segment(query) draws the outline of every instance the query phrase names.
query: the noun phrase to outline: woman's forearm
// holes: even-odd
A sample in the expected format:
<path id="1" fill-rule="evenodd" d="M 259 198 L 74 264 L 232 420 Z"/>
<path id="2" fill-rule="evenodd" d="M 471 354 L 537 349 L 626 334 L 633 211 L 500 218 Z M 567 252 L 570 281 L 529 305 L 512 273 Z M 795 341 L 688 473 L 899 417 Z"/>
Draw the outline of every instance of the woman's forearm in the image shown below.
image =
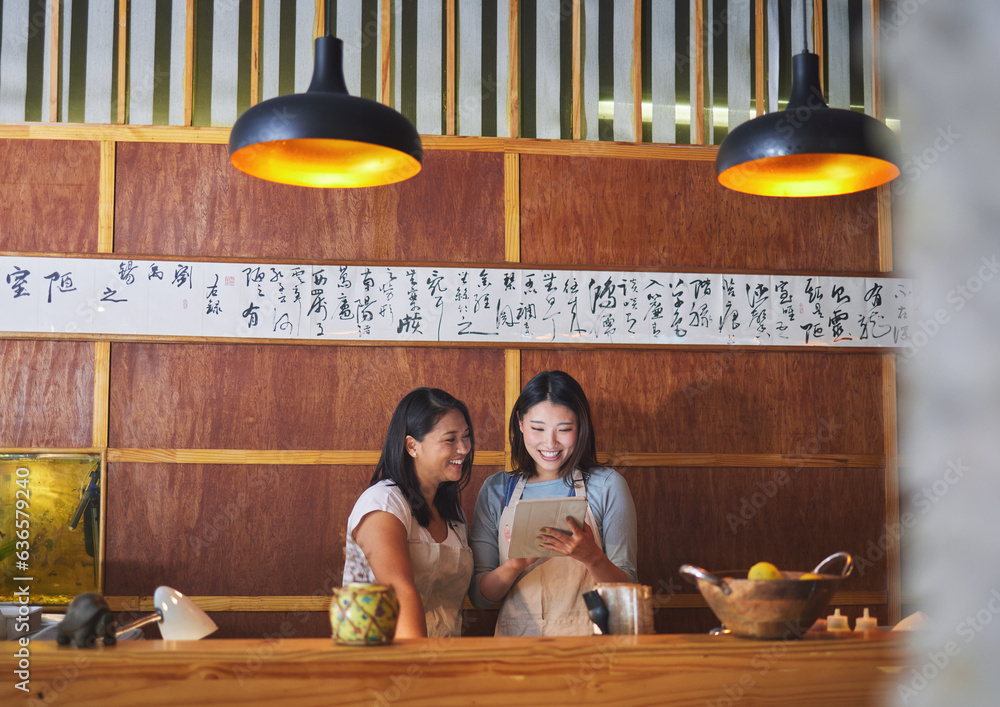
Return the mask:
<path id="1" fill-rule="evenodd" d="M 426 620 L 422 600 L 414 585 L 396 584 L 394 588 L 399 602 L 399 614 L 395 634 L 396 638 L 414 638 L 427 636 Z"/>
<path id="2" fill-rule="evenodd" d="M 602 553 L 599 559 L 592 565 L 588 567 L 589 572 L 596 583 L 628 582 L 628 578 L 625 571 L 615 565 L 607 556 Z"/>
<path id="3" fill-rule="evenodd" d="M 511 559 L 481 577 L 479 590 L 483 597 L 492 602 L 499 602 L 505 597 L 508 591 L 520 575 L 523 570 L 534 558 L 519 558 Z"/>

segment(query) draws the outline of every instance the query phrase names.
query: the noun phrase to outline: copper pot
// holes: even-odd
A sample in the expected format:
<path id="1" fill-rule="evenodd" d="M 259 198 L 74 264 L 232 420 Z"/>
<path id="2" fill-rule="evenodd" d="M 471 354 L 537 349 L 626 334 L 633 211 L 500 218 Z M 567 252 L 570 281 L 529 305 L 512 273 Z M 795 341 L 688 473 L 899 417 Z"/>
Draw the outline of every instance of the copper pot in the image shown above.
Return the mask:
<path id="1" fill-rule="evenodd" d="M 814 579 L 800 579 L 804 572 L 783 571 L 781 580 L 747 580 L 747 570 L 729 570 L 712 573 L 692 565 L 682 565 L 680 572 L 688 576 L 689 581 L 695 582 L 709 606 L 724 626 L 737 636 L 761 639 L 788 639 L 801 637 L 824 611 L 843 581 L 853 570 L 853 559 L 848 552 L 838 552 L 825 559 L 811 572 L 820 576 Z M 828 574 L 825 569 L 839 559 L 843 559 L 844 566 L 840 574 Z"/>

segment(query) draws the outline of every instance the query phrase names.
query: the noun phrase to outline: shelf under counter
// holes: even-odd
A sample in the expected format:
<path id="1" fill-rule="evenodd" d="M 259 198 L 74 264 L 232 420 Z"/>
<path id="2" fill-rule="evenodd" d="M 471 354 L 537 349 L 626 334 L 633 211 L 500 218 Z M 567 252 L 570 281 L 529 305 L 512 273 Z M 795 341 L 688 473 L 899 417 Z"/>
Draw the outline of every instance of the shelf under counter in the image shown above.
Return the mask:
<path id="1" fill-rule="evenodd" d="M 0 670 L 6 677 L 0 691 L 1 704 L 144 705 L 363 705 L 573 704 L 796 705 L 880 705 L 902 672 L 912 665 L 901 633 L 873 632 L 860 635 L 807 634 L 802 640 L 756 641 L 729 636 L 677 635 L 511 638 L 408 639 L 377 647 L 339 647 L 330 639 L 209 639 L 193 642 L 142 640 L 85 650 L 39 641 L 30 644 L 30 693 L 14 689 L 17 643 L 0 643 Z"/>

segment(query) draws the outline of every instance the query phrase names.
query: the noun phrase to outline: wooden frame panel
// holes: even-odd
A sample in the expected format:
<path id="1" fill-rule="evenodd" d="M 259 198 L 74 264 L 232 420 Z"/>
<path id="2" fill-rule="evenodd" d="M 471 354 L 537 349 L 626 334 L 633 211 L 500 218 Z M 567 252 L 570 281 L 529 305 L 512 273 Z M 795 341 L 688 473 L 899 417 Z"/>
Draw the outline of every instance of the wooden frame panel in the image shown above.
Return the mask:
<path id="1" fill-rule="evenodd" d="M 264 597 L 327 596 L 331 587 L 340 585 L 344 561 L 347 519 L 359 495 L 368 487 L 373 466 L 305 467 L 111 463 L 109 471 L 105 590 L 108 594 L 146 596 L 161 583 L 176 587 L 190 595 L 247 597 L 262 597 L 268 611 Z M 476 468 L 472 477 L 475 488 L 499 468 Z M 463 506 L 470 519 L 477 494 L 471 491 L 463 494 Z"/>
<path id="2" fill-rule="evenodd" d="M 786 570 L 808 571 L 828 555 L 845 549 L 860 559 L 869 554 L 868 541 L 881 537 L 885 494 L 881 469 L 746 469 L 664 468 L 640 470 L 620 469 L 632 490 L 639 523 L 639 580 L 654 587 L 657 594 L 669 593 L 668 585 L 677 585 L 680 564 L 691 563 L 713 571 L 748 569 L 756 561 L 767 560 Z M 886 560 L 882 559 L 856 571 L 841 589 L 845 591 L 886 591 Z M 684 591 L 697 591 L 684 580 Z"/>
<path id="3" fill-rule="evenodd" d="M 3 179 L 0 183 L 0 217 L 4 226 L 0 238 L 0 251 L 41 252 L 98 252 L 99 190 L 101 170 L 100 143 L 79 141 L 62 142 L 8 139 L 0 139 L 0 152 L 4 157 Z"/>
<path id="4" fill-rule="evenodd" d="M 417 385 L 437 386 L 468 402 L 480 450 L 502 449 L 503 350 L 426 348 L 123 344 L 112 346 L 110 437 L 111 447 L 235 449 L 381 449 L 389 419 L 400 398 Z"/>
<path id="5" fill-rule="evenodd" d="M 2 339 L 0 343 L 0 448 L 90 447 L 93 433 L 92 422 L 95 383 L 94 368 L 95 362 L 94 345 L 84 342 L 72 342 Z"/>
<path id="6" fill-rule="evenodd" d="M 489 152 L 506 152 L 522 154 L 550 154 L 681 160 L 714 161 L 717 148 L 712 146 L 698 146 L 597 141 L 582 141 L 435 135 L 422 135 L 421 139 L 425 150 L 432 151 Z M 108 140 L 120 142 L 145 142 L 202 145 L 228 145 L 230 128 L 195 126 L 146 126 L 82 124 L 0 124 L 0 138 L 58 140 Z"/>
<path id="7" fill-rule="evenodd" d="M 219 628 L 210 638 L 271 637 L 280 639 L 287 638 L 319 638 L 330 639 L 331 631 L 331 624 L 328 610 L 317 612 L 289 611 L 281 612 L 251 612 L 227 610 L 208 612 Z M 150 638 L 159 638 L 155 628 L 145 634 Z"/>
<path id="8" fill-rule="evenodd" d="M 635 160 L 522 154 L 520 167 L 522 262 L 542 264 L 575 264 L 675 268 L 724 268 L 788 272 L 793 271 L 874 272 L 879 270 L 876 221 L 865 216 L 876 212 L 876 190 L 823 199 L 775 199 L 741 194 L 724 189 L 715 181 L 714 166 L 703 162 Z"/>
<path id="9" fill-rule="evenodd" d="M 524 350 L 521 355 L 522 385 L 540 370 L 560 369 L 577 378 L 587 393 L 597 431 L 598 449 L 610 452 L 700 452 L 758 454 L 883 454 L 884 448 L 881 423 L 882 397 L 880 356 L 869 354 L 832 356 L 821 353 L 592 350 Z"/>
<path id="10" fill-rule="evenodd" d="M 705 565 L 778 549 L 794 564 L 809 565 L 817 543 L 874 541 L 898 520 L 894 354 L 850 352 L 835 356 L 807 351 L 667 351 L 398 347 L 126 344 L 1 340 L 0 448 L 96 446 L 112 460 L 115 546 L 110 593 L 146 597 L 148 576 L 204 577 L 224 635 L 260 635 L 261 631 L 328 636 L 328 621 L 294 567 L 326 563 L 337 575 L 343 560 L 314 546 L 316 525 L 342 533 L 353 499 L 366 482 L 392 407 L 411 384 L 431 381 L 469 400 L 482 454 L 463 504 L 470 515 L 478 488 L 506 446 L 506 415 L 522 381 L 541 368 L 562 366 L 581 379 L 595 406 L 603 455 L 626 474 L 648 523 L 673 554 L 694 547 Z M 130 254 L 420 262 L 490 262 L 823 272 L 890 272 L 893 268 L 889 189 L 826 200 L 769 200 L 726 192 L 714 182 L 715 148 L 518 139 L 518 2 L 510 6 L 510 87 L 505 99 L 512 139 L 425 136 L 425 173 L 395 188 L 331 193 L 269 185 L 233 173 L 226 158 L 227 128 L 54 125 L 0 125 L 8 177 L 0 195 L 7 213 L 0 251 Z M 879 618 L 899 619 L 899 547 L 891 542 L 884 560 L 836 599 L 858 609 L 867 601 Z M 784 469 L 795 482 L 754 514 L 755 532 L 732 545 L 712 536 L 728 532 L 724 512 Z M 696 597 L 655 586 L 658 607 L 688 610 L 657 613 L 658 630 L 702 630 L 715 622 Z M 183 557 L 205 529 L 229 523 L 232 536 L 211 546 L 218 555 L 231 537 L 234 551 L 214 558 L 207 576 Z M 694 142 L 704 142 L 704 34 L 695 35 Z M 808 422 L 851 418 L 822 450 L 809 452 Z M 191 123 L 194 1 L 187 0 L 185 123 Z M 574 1 L 574 138 L 579 136 L 579 0 Z M 667 577 L 675 561 L 643 547 L 646 577 Z M 449 31 L 449 131 L 453 131 L 454 29 Z M 382 35 L 382 93 L 389 101 L 389 32 Z M 350 410 L 350 425 L 330 427 L 323 408 Z M 273 454 L 285 484 L 262 485 Z M 56 117 L 58 61 L 52 60 L 50 111 Z M 275 563 L 289 545 L 299 554 L 286 567 Z M 758 114 L 763 110 L 763 71 L 757 70 Z M 636 140 L 641 140 L 641 105 L 635 100 Z M 878 33 L 873 34 L 873 70 L 878 78 Z M 390 0 L 380 0 L 382 16 L 391 22 Z M 370 373 L 341 384 L 344 371 Z M 119 89 L 118 121 L 124 121 L 125 98 Z M 636 96 L 641 85 L 637 60 L 632 71 Z M 695 13 L 704 25 L 704 0 L 695 1 Z M 53 58 L 59 51 L 57 22 L 52 36 Z M 294 390 L 300 400 L 281 399 L 282 390 Z M 876 79 L 875 114 L 883 113 Z M 137 540 L 135 528 L 157 527 Z M 305 604 L 313 614 L 287 613 Z M 868 10 L 878 27 L 878 2 Z M 637 40 L 641 3 L 635 0 Z"/>
<path id="11" fill-rule="evenodd" d="M 331 586 L 338 585 L 343 568 L 346 522 L 355 500 L 368 485 L 370 467 L 265 467 L 111 463 L 109 471 L 105 588 L 109 595 L 148 595 L 159 585 L 175 586 L 190 595 L 276 595 L 328 593 Z"/>
<path id="12" fill-rule="evenodd" d="M 422 172 L 412 180 L 378 189 L 330 190 L 290 187 L 254 179 L 231 168 L 226 148 L 179 144 L 167 146 L 124 142 L 118 147 L 115 249 L 122 254 L 152 253 L 189 256 L 361 260 L 491 262 L 503 260 L 504 205 L 503 156 L 494 154 L 427 152 Z"/>

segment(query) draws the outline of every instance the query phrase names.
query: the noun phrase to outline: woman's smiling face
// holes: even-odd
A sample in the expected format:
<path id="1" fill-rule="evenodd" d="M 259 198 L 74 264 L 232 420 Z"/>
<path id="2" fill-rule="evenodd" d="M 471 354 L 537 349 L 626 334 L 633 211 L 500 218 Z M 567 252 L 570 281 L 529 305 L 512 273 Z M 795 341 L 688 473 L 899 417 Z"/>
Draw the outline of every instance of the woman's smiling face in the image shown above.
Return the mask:
<path id="1" fill-rule="evenodd" d="M 538 474 L 545 479 L 554 479 L 571 456 L 577 440 L 578 428 L 576 415 L 567 407 L 543 401 L 528 409 L 520 419 L 519 424 L 525 447 L 528 453 L 534 461 Z"/>
<path id="2" fill-rule="evenodd" d="M 459 410 L 449 410 L 421 442 L 407 435 L 406 442 L 407 450 L 414 458 L 415 471 L 421 483 L 436 485 L 443 482 L 460 480 L 463 462 L 471 449 L 471 433 L 463 415 Z"/>

